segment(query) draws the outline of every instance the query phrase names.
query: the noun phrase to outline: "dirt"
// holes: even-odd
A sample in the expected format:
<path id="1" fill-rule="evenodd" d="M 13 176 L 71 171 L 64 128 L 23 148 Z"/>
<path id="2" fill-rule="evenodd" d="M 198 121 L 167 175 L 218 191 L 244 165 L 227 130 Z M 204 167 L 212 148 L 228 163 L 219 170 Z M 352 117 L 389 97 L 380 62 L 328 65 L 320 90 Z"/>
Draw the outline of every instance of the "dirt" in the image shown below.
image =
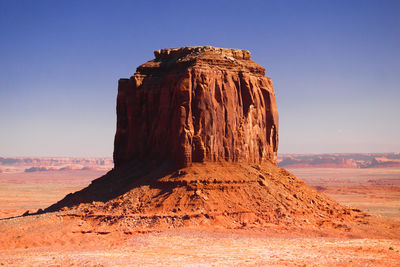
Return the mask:
<path id="1" fill-rule="evenodd" d="M 118 239 L 118 245 L 115 241 L 106 244 L 104 236 L 93 234 L 75 234 L 75 246 L 66 245 L 50 246 L 35 248 L 25 247 L 18 249 L 1 251 L 0 263 L 10 266 L 23 266 L 27 265 L 42 266 L 192 266 L 219 266 L 223 265 L 234 266 L 396 266 L 400 260 L 400 240 L 380 239 L 339 239 L 341 238 L 273 236 L 267 234 L 231 233 L 226 233 L 199 231 L 174 231 L 157 233 L 137 234 Z M 92 235 L 92 241 L 86 241 L 88 235 Z M 115 240 L 115 237 L 107 236 L 108 240 Z M 92 245 L 97 241 L 98 245 Z"/>
<path id="2" fill-rule="evenodd" d="M 38 265 L 45 266 L 94 266 L 159 265 L 169 266 L 186 265 L 206 266 L 213 265 L 326 266 L 396 266 L 400 259 L 399 218 L 393 213 L 391 218 L 379 216 L 341 205 L 348 205 L 347 196 L 352 190 L 361 200 L 363 195 L 377 195 L 377 189 L 395 185 L 398 170 L 391 170 L 367 174 L 347 173 L 340 169 L 333 171 L 309 170 L 309 175 L 291 170 L 320 191 L 326 192 L 342 204 L 324 197 L 320 208 L 307 210 L 304 200 L 310 197 L 320 196 L 318 191 L 307 187 L 299 180 L 284 180 L 296 177 L 291 173 L 273 168 L 260 168 L 256 166 L 240 166 L 218 172 L 220 183 L 207 179 L 209 174 L 200 165 L 164 177 L 160 181 L 164 186 L 171 181 L 180 184 L 182 188 L 169 191 L 167 187 L 158 188 L 144 183 L 137 188 L 146 189 L 144 198 L 155 199 L 140 207 L 136 206 L 134 187 L 126 188 L 126 192 L 115 199 L 105 193 L 107 201 L 94 200 L 56 212 L 0 220 L 0 264 L 12 266 Z M 270 204 L 286 206 L 289 202 L 292 206 L 279 212 L 271 210 L 267 219 L 260 218 L 260 212 L 244 213 L 240 216 L 228 212 L 230 210 L 253 210 L 263 206 L 262 212 Z M 90 179 L 69 179 L 65 173 L 64 181 L 58 189 L 61 195 L 73 190 L 74 185 L 86 186 Z M 252 190 L 260 186 L 262 180 L 271 190 L 267 193 L 274 198 L 264 201 L 253 199 Z M 36 188 L 44 186 L 43 191 L 35 191 L 40 195 L 56 187 L 54 181 L 37 178 Z M 301 201 L 279 199 L 279 194 L 291 192 L 297 188 Z M 182 212 L 194 203 L 197 208 L 186 221 Z M 33 199 L 34 193 L 26 195 L 24 207 L 31 210 L 36 204 L 29 207 L 29 200 Z M 1 175 L 2 182 L 11 188 L 13 183 L 18 184 L 18 179 L 5 180 Z M 230 186 L 231 193 L 221 192 L 216 200 L 215 191 Z M 386 206 L 396 204 L 396 195 L 389 195 Z M 328 204 L 337 206 L 333 211 L 336 218 L 330 217 L 329 209 L 325 209 Z M 0 210 L 7 210 L 11 205 L 3 200 Z M 214 213 L 214 209 L 227 211 L 220 217 Z M 350 214 L 337 218 L 338 212 L 347 210 Z M 315 216 L 316 210 L 328 218 L 324 220 Z M 143 217 L 135 217 L 134 208 L 143 213 Z M 366 206 L 375 198 L 367 197 L 363 202 Z M 208 171 L 217 171 L 220 166 L 213 165 Z M 187 196 L 186 200 L 176 200 L 177 195 Z M 240 174 L 250 172 L 245 181 Z M 192 185 L 191 180 L 196 186 L 190 190 L 186 187 Z M 54 201 L 59 195 L 47 196 Z M 112 208 L 117 205 L 130 210 Z M 3 186 L 3 192 L 9 191 Z M 257 201 L 261 204 L 250 204 Z M 279 218 L 283 213 L 285 218 Z"/>
<path id="3" fill-rule="evenodd" d="M 104 171 L 98 171 L 86 170 L 84 171 L 59 171 L 28 173 L 24 172 L 6 173 L 0 173 L 0 218 L 5 218 L 19 216 L 27 211 L 34 212 L 41 208 L 45 208 L 63 197 L 67 194 L 81 189 L 89 185 L 91 181 L 104 173 Z"/>
<path id="4" fill-rule="evenodd" d="M 363 210 L 369 213 L 394 218 L 400 218 L 400 168 L 394 168 L 355 169 L 335 168 L 293 168 L 289 170 L 294 173 L 308 184 L 314 187 L 328 196 L 342 204 Z"/>

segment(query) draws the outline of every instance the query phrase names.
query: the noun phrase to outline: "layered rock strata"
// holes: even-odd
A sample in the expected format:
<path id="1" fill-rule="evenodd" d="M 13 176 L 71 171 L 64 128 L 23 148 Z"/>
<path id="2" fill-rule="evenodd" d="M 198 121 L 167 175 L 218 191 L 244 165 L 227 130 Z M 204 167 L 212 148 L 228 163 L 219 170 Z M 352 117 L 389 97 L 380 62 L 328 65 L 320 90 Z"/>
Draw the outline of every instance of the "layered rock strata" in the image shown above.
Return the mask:
<path id="1" fill-rule="evenodd" d="M 276 163 L 278 143 L 278 116 L 272 82 L 265 74 L 265 69 L 250 59 L 251 53 L 246 50 L 217 48 L 208 46 L 156 50 L 154 59 L 138 67 L 136 73 L 129 79 L 119 80 L 117 103 L 117 128 L 114 145 L 114 160 L 116 168 L 139 161 L 147 160 L 172 161 L 177 168 L 189 166 L 193 162 L 237 162 L 260 163 L 267 160 Z"/>

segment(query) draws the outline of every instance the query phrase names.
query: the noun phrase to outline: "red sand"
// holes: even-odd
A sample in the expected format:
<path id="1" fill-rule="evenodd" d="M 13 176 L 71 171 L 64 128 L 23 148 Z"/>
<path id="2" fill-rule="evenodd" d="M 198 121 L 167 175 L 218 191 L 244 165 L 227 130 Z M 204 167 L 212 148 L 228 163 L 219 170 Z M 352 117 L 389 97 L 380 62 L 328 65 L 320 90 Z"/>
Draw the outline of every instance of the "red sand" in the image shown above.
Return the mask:
<path id="1" fill-rule="evenodd" d="M 68 210 L 63 212 L 23 217 L 0 221 L 0 264 L 15 266 L 33 265 L 86 266 L 165 265 L 186 265 L 190 264 L 219 265 L 255 265 L 368 266 L 395 266 L 400 260 L 400 241 L 397 236 L 398 228 L 382 230 L 381 225 L 399 225 L 398 216 L 394 213 L 390 213 L 394 220 L 383 217 L 375 217 L 381 224 L 364 225 L 365 232 L 338 232 L 333 229 L 293 228 L 285 224 L 267 225 L 262 229 L 258 228 L 228 229 L 204 225 L 196 227 L 165 229 L 161 232 L 152 230 L 130 231 L 129 227 L 122 231 L 119 225 L 99 224 L 97 220 L 83 220 L 62 214 L 68 214 Z M 358 204 L 372 206 L 380 195 L 380 201 L 386 204 L 386 211 L 398 208 L 395 195 L 399 169 L 380 170 L 367 173 L 362 170 L 351 170 L 334 169 L 330 172 L 316 169 L 303 169 L 302 173 L 296 170 L 291 170 L 313 186 L 319 186 L 333 198 L 344 204 L 349 204 L 349 200 L 359 199 Z M 2 200 L 0 208 L 3 214 L 12 208 L 12 197 L 18 190 L 21 210 L 33 210 L 39 207 L 43 208 L 59 199 L 64 195 L 88 184 L 91 177 L 95 178 L 98 174 L 92 173 L 72 172 L 54 175 L 39 173 L 34 175 L 10 176 L 10 174 L 0 174 L 0 186 Z M 392 183 L 393 191 L 387 190 L 387 183 Z M 349 199 L 350 192 L 358 197 Z M 379 190 L 387 194 L 378 194 Z M 18 188 L 14 192 L 10 188 Z M 370 196 L 363 199 L 363 195 Z"/>

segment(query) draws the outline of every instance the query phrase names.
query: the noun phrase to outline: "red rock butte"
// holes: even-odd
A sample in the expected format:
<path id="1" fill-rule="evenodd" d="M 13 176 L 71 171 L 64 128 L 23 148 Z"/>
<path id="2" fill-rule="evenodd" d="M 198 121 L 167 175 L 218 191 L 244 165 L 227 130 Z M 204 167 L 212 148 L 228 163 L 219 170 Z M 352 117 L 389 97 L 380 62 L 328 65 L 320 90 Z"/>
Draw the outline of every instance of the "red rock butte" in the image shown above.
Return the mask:
<path id="1" fill-rule="evenodd" d="M 193 162 L 236 162 L 261 163 L 267 160 L 276 163 L 278 143 L 278 116 L 272 82 L 265 74 L 265 69 L 250 59 L 251 55 L 248 50 L 217 48 L 208 45 L 168 49 L 154 50 L 155 59 L 141 65 L 130 79 L 120 79 L 118 87 L 117 108 L 117 129 L 115 137 L 114 160 L 116 167 L 144 160 L 172 161 L 176 167 L 187 167 Z"/>
<path id="2" fill-rule="evenodd" d="M 278 115 L 271 80 L 265 76 L 265 69 L 251 60 L 249 50 L 215 48 L 208 46 L 156 50 L 154 59 L 138 67 L 136 73 L 129 79 L 119 80 L 117 103 L 117 125 L 114 154 L 115 168 L 80 191 L 68 195 L 63 199 L 47 208 L 45 212 L 61 210 L 63 216 L 82 219 L 96 225 L 110 224 L 124 229 L 217 226 L 228 228 L 255 227 L 261 228 L 284 224 L 291 227 L 332 228 L 348 231 L 360 223 L 367 223 L 368 214 L 342 206 L 303 182 L 292 174 L 276 165 L 278 141 Z"/>

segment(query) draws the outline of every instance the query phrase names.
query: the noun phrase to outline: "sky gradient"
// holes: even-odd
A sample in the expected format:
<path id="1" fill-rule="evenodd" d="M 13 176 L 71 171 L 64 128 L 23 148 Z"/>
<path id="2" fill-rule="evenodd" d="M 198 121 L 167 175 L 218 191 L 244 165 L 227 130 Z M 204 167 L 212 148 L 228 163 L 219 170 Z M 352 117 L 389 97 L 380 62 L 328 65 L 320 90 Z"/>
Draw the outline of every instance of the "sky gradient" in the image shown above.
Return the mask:
<path id="1" fill-rule="evenodd" d="M 162 48 L 203 45 L 251 50 L 253 60 L 266 68 L 266 75 L 273 79 L 280 119 L 280 153 L 377 152 L 400 152 L 400 1 L 326 1 L 322 0 L 286 1 L 48 1 L 14 1 L 0 0 L 0 156 L 112 156 L 116 119 L 115 110 L 118 78 L 132 76 L 137 66 L 153 58 L 153 51 Z"/>

